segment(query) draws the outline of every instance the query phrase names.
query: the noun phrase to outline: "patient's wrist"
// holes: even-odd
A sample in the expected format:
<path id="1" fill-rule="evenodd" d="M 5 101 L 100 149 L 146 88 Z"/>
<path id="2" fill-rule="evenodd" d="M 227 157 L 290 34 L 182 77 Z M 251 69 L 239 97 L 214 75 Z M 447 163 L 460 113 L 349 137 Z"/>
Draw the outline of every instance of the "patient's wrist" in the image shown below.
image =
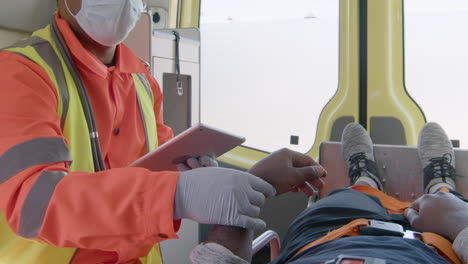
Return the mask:
<path id="1" fill-rule="evenodd" d="M 223 246 L 216 243 L 202 243 L 194 248 L 191 252 L 190 257 L 192 264 L 218 264 L 222 263 L 239 264 L 250 264 L 247 261 L 235 255 L 228 249 Z"/>
<path id="2" fill-rule="evenodd" d="M 209 233 L 205 243 L 216 243 L 223 246 L 228 249 L 234 254 L 239 257 L 249 262 L 250 262 L 251 258 L 251 251 L 253 235 L 253 231 L 242 228 L 237 227 L 227 226 L 215 225 Z"/>

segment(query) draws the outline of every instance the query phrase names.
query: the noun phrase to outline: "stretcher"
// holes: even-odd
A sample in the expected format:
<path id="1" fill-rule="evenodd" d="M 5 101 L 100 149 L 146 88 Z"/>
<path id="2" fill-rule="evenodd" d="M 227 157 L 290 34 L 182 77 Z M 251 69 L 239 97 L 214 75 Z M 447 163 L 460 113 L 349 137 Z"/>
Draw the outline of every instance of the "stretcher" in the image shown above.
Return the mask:
<path id="1" fill-rule="evenodd" d="M 374 153 L 378 174 L 382 180 L 384 185 L 384 189 L 387 194 L 396 198 L 402 201 L 413 201 L 424 194 L 423 185 L 423 169 L 415 146 L 378 145 L 374 144 Z M 341 143 L 337 142 L 323 142 L 320 146 L 320 154 L 319 162 L 328 171 L 328 177 L 324 178 L 325 185 L 318 196 L 319 199 L 324 197 L 333 190 L 349 184 L 348 170 L 341 154 Z M 466 197 L 468 196 L 468 165 L 468 150 L 462 149 L 455 149 L 456 185 L 456 191 Z"/>
<path id="2" fill-rule="evenodd" d="M 423 169 L 419 159 L 417 148 L 413 146 L 382 145 L 374 144 L 374 153 L 378 172 L 384 184 L 384 188 L 387 194 L 400 200 L 410 202 L 415 200 L 419 197 L 424 194 L 423 185 Z M 340 142 L 324 142 L 320 144 L 319 156 L 319 163 L 327 170 L 328 175 L 324 180 L 325 184 L 318 194 L 310 197 L 309 204 L 328 195 L 332 190 L 344 187 L 349 184 L 348 170 L 342 156 Z M 468 150 L 462 149 L 455 149 L 456 185 L 456 191 L 466 197 L 468 196 Z M 257 253 L 260 249 L 269 244 L 270 246 L 270 261 L 272 261 L 278 256 L 280 248 L 280 238 L 274 231 L 269 230 L 264 233 L 254 240 L 252 254 Z"/>

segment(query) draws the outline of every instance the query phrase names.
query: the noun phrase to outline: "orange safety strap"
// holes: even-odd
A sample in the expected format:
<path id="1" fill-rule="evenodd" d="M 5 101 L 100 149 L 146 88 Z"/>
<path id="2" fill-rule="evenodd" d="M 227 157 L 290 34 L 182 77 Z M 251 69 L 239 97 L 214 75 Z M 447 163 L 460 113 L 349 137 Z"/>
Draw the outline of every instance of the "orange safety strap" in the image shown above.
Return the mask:
<path id="1" fill-rule="evenodd" d="M 411 206 L 411 202 L 402 202 L 393 197 L 390 196 L 376 189 L 369 186 L 359 185 L 355 186 L 351 186 L 350 188 L 363 193 L 377 197 L 380 201 L 389 214 L 402 214 L 407 208 Z"/>
<path id="2" fill-rule="evenodd" d="M 367 219 L 357 219 L 352 221 L 346 225 L 339 228 L 330 232 L 326 235 L 306 245 L 297 252 L 296 252 L 294 256 L 298 255 L 299 254 L 305 250 L 314 246 L 345 236 L 358 236 L 359 234 L 359 227 L 363 226 L 367 226 L 369 223 Z"/>
<path id="3" fill-rule="evenodd" d="M 436 250 L 438 254 L 448 261 L 453 264 L 462 264 L 462 263 L 458 258 L 456 254 L 453 250 L 452 247 L 452 243 L 446 239 L 434 233 L 427 232 L 423 232 L 421 240 L 427 245 L 432 247 Z"/>
<path id="4" fill-rule="evenodd" d="M 446 192 L 446 193 L 450 193 L 451 192 L 447 189 L 449 188 L 443 187 L 440 189 L 439 190 L 439 191 Z"/>
<path id="5" fill-rule="evenodd" d="M 295 256 L 307 249 L 326 242 L 346 236 L 355 236 L 359 235 L 359 226 L 367 226 L 369 221 L 366 219 L 356 219 L 344 226 L 330 232 L 326 235 L 306 245 L 293 255 Z M 436 234 L 428 232 L 424 232 L 422 235 L 422 241 L 436 250 L 439 254 L 441 256 L 452 264 L 462 264 L 456 255 L 452 248 L 452 243 L 446 239 Z M 404 213 L 405 209 L 412 205 L 408 202 L 402 202 L 374 188 L 367 186 L 358 185 L 358 186 L 349 187 L 355 190 L 377 197 L 390 214 L 395 213 Z M 449 192 L 449 190 L 442 187 L 440 191 Z"/>
<path id="6" fill-rule="evenodd" d="M 407 208 L 411 206 L 411 202 L 404 202 L 400 201 L 395 198 L 388 195 L 381 191 L 376 189 L 369 186 L 359 185 L 355 186 L 351 186 L 350 188 L 363 193 L 377 197 L 380 201 L 389 214 L 403 214 Z M 450 191 L 446 188 L 444 187 L 440 189 L 440 191 L 444 192 L 448 192 Z"/>

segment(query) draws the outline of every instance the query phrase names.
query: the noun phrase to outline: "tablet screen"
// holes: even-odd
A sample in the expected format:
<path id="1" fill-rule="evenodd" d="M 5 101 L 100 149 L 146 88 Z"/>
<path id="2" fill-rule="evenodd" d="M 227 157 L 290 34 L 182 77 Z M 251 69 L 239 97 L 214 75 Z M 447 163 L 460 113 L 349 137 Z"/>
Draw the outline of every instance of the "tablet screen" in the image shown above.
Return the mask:
<path id="1" fill-rule="evenodd" d="M 185 162 L 188 158 L 195 157 L 199 157 L 203 155 L 209 155 L 215 158 L 220 156 L 234 148 L 245 142 L 245 138 L 204 124 L 198 124 L 183 132 L 154 150 L 148 153 L 131 164 L 132 167 L 142 167 L 154 171 L 176 171 L 178 163 Z"/>

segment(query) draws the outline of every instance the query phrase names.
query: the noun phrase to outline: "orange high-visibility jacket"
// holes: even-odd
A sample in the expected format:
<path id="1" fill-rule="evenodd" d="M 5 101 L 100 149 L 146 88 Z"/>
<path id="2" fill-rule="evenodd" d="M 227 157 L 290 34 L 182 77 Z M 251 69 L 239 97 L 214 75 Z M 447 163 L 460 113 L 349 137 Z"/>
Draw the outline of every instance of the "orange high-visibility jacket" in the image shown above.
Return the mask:
<path id="1" fill-rule="evenodd" d="M 30 239 L 43 243 L 45 247 L 56 247 L 79 248 L 80 259 L 89 263 L 104 262 L 130 262 L 147 254 L 154 244 L 167 239 L 176 238 L 176 225 L 173 220 L 173 208 L 178 172 L 151 172 L 145 169 L 125 167 L 146 152 L 145 130 L 138 103 L 132 73 L 143 73 L 150 84 L 154 97 L 154 108 L 159 145 L 172 138 L 172 130 L 163 123 L 161 109 L 162 97 L 160 88 L 147 69 L 124 44 L 119 45 L 116 51 L 115 66 L 107 67 L 81 45 L 65 20 L 56 16 L 55 20 L 86 88 L 95 117 L 103 159 L 107 170 L 99 172 L 70 171 L 69 160 L 57 160 L 52 163 L 42 162 L 45 157 L 56 155 L 55 150 L 34 143 L 46 139 L 63 139 L 69 146 L 61 128 L 61 117 L 57 114 L 59 106 L 57 91 L 46 70 L 29 59 L 8 51 L 0 52 L 0 261 L 14 249 L 20 260 L 23 254 L 28 254 L 27 249 L 20 250 L 6 240 L 4 234 L 12 231 L 16 234 L 35 234 Z M 43 190 L 36 185 L 41 175 L 51 176 L 42 178 L 50 181 L 54 187 Z M 55 177 L 55 172 L 61 172 L 65 177 Z M 3 229 L 5 221 L 11 230 Z"/>

